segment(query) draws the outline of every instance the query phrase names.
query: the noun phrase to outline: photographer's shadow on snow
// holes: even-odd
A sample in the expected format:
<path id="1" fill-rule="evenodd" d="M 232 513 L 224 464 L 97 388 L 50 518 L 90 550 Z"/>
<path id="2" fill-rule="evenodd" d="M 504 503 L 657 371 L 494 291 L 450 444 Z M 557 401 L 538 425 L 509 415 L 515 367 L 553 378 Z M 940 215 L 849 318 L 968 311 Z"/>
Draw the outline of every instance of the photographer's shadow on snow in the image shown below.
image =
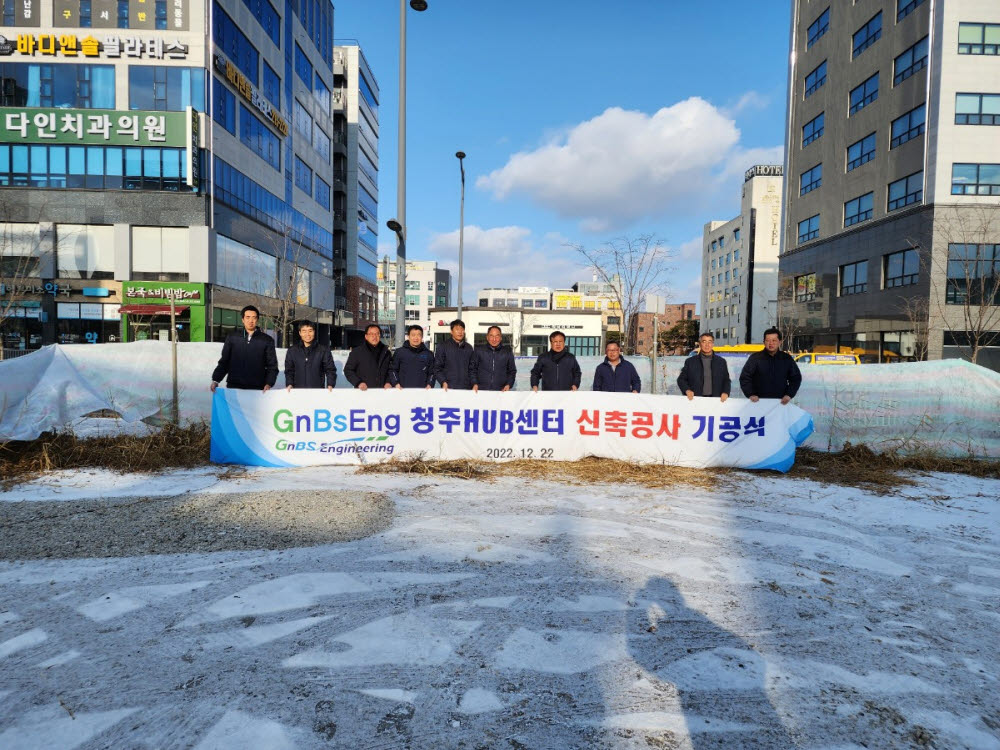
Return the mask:
<path id="1" fill-rule="evenodd" d="M 719 626 L 703 614 L 687 606 L 683 595 L 669 578 L 653 577 L 633 596 L 637 606 L 629 610 L 627 628 L 628 649 L 634 662 L 645 671 L 647 679 L 659 681 L 666 695 L 675 695 L 675 703 L 683 713 L 683 724 L 676 729 L 688 732 L 692 748 L 765 748 L 772 750 L 796 747 L 768 697 L 765 681 L 766 662 L 745 640 Z M 665 715 L 663 725 L 666 729 L 671 723 Z"/>

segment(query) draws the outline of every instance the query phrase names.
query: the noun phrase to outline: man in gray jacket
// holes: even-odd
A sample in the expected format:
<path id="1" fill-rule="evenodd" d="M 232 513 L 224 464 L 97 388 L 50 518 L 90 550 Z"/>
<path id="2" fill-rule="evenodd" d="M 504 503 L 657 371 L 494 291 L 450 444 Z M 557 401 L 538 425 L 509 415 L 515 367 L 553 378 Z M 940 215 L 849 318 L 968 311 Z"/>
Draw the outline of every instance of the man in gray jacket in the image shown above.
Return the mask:
<path id="1" fill-rule="evenodd" d="M 726 360 L 713 352 L 714 338 L 711 333 L 705 332 L 699 338 L 699 351 L 687 359 L 677 380 L 678 386 L 683 394 L 691 401 L 695 396 L 706 397 L 718 397 L 723 403 L 727 400 L 731 391 L 731 383 Z"/>

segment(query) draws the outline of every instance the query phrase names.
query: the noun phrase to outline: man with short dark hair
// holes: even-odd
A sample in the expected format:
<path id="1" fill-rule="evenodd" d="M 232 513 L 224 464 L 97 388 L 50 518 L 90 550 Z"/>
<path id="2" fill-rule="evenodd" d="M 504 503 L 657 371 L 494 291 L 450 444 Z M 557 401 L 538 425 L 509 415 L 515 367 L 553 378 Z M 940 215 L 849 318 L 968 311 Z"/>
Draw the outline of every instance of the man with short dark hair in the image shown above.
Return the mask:
<path id="1" fill-rule="evenodd" d="M 284 367 L 286 390 L 290 391 L 294 388 L 326 388 L 329 392 L 334 388 L 337 377 L 337 370 L 329 347 L 315 342 L 315 325 L 309 321 L 303 321 L 298 324 L 299 341 L 287 349 Z"/>
<path id="2" fill-rule="evenodd" d="M 433 353 L 423 342 L 423 328 L 419 325 L 413 325 L 407 331 L 407 339 L 401 347 L 397 348 L 393 354 L 389 368 L 389 383 L 397 389 L 408 388 L 422 388 L 429 389 L 433 388 L 434 380 L 435 363 Z"/>
<path id="3" fill-rule="evenodd" d="M 714 336 L 706 331 L 699 336 L 699 351 L 686 360 L 677 380 L 681 393 L 687 396 L 688 400 L 693 400 L 695 396 L 706 397 L 717 397 L 724 403 L 729 397 L 731 390 L 731 382 L 726 359 L 714 353 Z"/>
<path id="4" fill-rule="evenodd" d="M 740 386 L 745 396 L 752 402 L 756 402 L 761 398 L 778 398 L 784 406 L 795 396 L 801 384 L 802 378 L 797 364 L 787 352 L 780 351 L 781 334 L 778 329 L 771 327 L 764 332 L 764 349 L 750 356 L 740 376 Z"/>
<path id="5" fill-rule="evenodd" d="M 551 349 L 540 354 L 532 370 L 530 379 L 532 390 L 537 392 L 541 383 L 542 390 L 551 391 L 578 391 L 582 375 L 580 367 L 574 355 L 565 348 L 565 335 L 560 331 L 554 331 L 549 337 Z"/>
<path id="6" fill-rule="evenodd" d="M 474 353 L 473 348 L 465 339 L 465 326 L 463 320 L 457 319 L 450 323 L 451 338 L 437 347 L 435 355 L 435 377 L 445 391 L 451 388 L 465 390 L 472 389 L 471 368 L 471 361 Z"/>
<path id="7" fill-rule="evenodd" d="M 251 304 L 241 309 L 241 318 L 244 330 L 231 333 L 225 339 L 220 359 L 212 375 L 210 390 L 214 393 L 221 380 L 226 377 L 226 388 L 268 391 L 276 382 L 278 371 L 275 343 L 272 337 L 257 328 L 260 314 L 258 309 Z"/>
<path id="8" fill-rule="evenodd" d="M 606 359 L 595 368 L 593 391 L 633 393 L 639 393 L 641 389 L 641 381 L 635 367 L 621 355 L 621 348 L 619 342 L 609 341 L 606 345 Z"/>
<path id="9" fill-rule="evenodd" d="M 511 348 L 502 343 L 502 334 L 500 326 L 489 326 L 487 333 L 487 343 L 475 346 L 471 372 L 472 390 L 477 393 L 479 389 L 495 391 L 508 391 L 515 385 L 516 373 L 515 359 Z"/>
<path id="10" fill-rule="evenodd" d="M 390 388 L 391 384 L 387 381 L 391 355 L 389 349 L 381 340 L 381 328 L 375 324 L 369 324 L 365 331 L 365 341 L 351 350 L 344 368 L 345 377 L 355 388 L 364 391 L 370 388 Z"/>

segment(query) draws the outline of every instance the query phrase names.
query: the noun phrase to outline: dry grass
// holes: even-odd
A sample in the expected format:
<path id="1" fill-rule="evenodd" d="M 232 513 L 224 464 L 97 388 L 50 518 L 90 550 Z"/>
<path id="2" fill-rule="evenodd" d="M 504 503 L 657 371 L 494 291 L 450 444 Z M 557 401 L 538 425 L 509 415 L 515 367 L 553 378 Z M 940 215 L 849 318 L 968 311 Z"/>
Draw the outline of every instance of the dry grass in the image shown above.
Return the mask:
<path id="1" fill-rule="evenodd" d="M 12 484 L 25 481 L 46 471 L 90 467 L 96 467 L 122 472 L 152 472 L 170 468 L 189 468 L 208 464 L 210 451 L 210 430 L 207 424 L 200 423 L 180 428 L 169 424 L 148 435 L 137 436 L 123 435 L 82 439 L 71 433 L 45 434 L 33 441 L 14 441 L 0 444 L 0 486 L 8 487 Z"/>

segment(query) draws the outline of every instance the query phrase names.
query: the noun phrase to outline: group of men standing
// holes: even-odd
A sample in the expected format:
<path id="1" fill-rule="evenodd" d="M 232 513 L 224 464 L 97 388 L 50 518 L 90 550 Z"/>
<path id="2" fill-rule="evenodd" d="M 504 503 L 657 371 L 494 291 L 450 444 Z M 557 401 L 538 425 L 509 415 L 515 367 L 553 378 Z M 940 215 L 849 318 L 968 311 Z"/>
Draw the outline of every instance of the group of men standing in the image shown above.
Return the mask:
<path id="1" fill-rule="evenodd" d="M 436 382 L 443 390 L 508 391 L 514 387 L 517 370 L 513 350 L 502 342 L 501 328 L 492 325 L 487 331 L 487 343 L 474 347 L 466 341 L 464 321 L 456 320 L 450 324 L 451 337 L 432 352 L 423 342 L 424 329 L 418 325 L 409 327 L 405 343 L 393 352 L 381 340 L 381 328 L 373 323 L 366 328 L 364 343 L 352 349 L 343 370 L 346 378 L 356 389 L 383 388 L 433 388 Z M 228 335 L 224 343 L 222 355 L 212 375 L 212 392 L 225 376 L 229 388 L 269 390 L 276 382 L 278 370 L 274 339 L 258 329 L 259 311 L 251 305 L 240 311 L 245 330 Z M 795 395 L 801 383 L 801 374 L 792 356 L 780 350 L 781 332 L 772 327 L 765 332 L 764 349 L 750 356 L 739 378 L 743 394 L 754 403 L 761 398 L 776 398 L 786 405 Z M 329 346 L 315 342 L 315 326 L 306 320 L 298 325 L 299 341 L 287 350 L 285 361 L 286 388 L 325 388 L 332 391 L 338 375 Z M 698 351 L 686 361 L 676 383 L 689 400 L 699 397 L 730 398 L 731 383 L 726 360 L 713 351 L 714 339 L 710 333 L 700 335 Z M 583 373 L 576 358 L 566 347 L 566 336 L 557 330 L 549 336 L 550 349 L 539 355 L 531 371 L 530 383 L 533 391 L 578 391 Z M 605 359 L 595 369 L 592 391 L 639 393 L 642 385 L 635 367 L 623 357 L 618 342 L 607 342 Z"/>

